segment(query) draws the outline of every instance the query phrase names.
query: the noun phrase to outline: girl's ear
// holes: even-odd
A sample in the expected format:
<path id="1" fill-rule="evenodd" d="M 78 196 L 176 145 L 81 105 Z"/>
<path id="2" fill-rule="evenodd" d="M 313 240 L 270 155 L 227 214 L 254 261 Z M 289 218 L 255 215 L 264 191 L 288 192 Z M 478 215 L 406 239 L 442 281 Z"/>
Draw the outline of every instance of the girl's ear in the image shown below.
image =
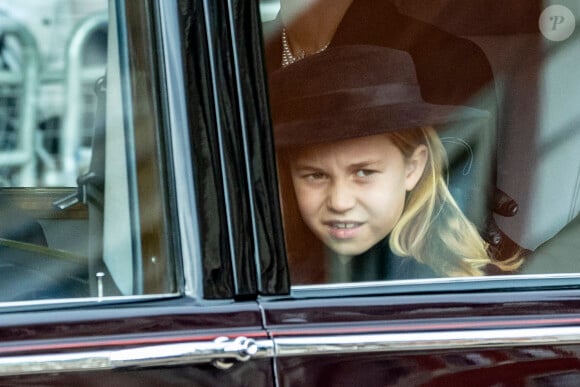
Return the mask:
<path id="1" fill-rule="evenodd" d="M 405 172 L 405 186 L 407 192 L 413 190 L 423 174 L 429 154 L 428 147 L 422 144 L 415 149 L 410 157 L 406 159 Z"/>

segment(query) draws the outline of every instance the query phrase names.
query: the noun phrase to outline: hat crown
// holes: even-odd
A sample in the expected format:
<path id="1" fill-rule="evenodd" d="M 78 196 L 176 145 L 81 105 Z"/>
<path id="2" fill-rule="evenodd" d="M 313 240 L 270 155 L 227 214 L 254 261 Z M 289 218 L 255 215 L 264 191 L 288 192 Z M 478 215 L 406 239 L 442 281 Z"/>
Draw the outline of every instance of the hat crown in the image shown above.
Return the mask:
<path id="1" fill-rule="evenodd" d="M 272 73 L 269 80 L 271 109 L 276 146 L 288 146 L 326 142 L 428 126 L 439 127 L 459 121 L 477 119 L 487 120 L 489 114 L 480 110 L 457 106 L 434 105 L 423 100 L 417 79 L 414 63 L 410 55 L 404 51 L 378 46 L 334 46 L 321 53 L 306 58 Z"/>
<path id="2" fill-rule="evenodd" d="M 290 100 L 334 93 L 340 91 L 391 84 L 402 84 L 416 87 L 416 99 L 421 100 L 414 64 L 410 55 L 403 51 L 381 47 L 360 45 L 361 46 L 348 46 L 332 47 L 321 53 L 308 57 L 303 60 L 274 72 L 270 78 L 271 99 L 280 103 Z M 397 103 L 396 95 L 394 95 L 392 103 Z"/>

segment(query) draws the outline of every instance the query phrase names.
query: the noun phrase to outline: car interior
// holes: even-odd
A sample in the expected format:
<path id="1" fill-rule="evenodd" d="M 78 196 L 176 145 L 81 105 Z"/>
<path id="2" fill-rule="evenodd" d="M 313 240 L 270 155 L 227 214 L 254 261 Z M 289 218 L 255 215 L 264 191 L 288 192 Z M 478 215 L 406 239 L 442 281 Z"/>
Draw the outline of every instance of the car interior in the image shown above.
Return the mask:
<path id="1" fill-rule="evenodd" d="M 441 136 L 450 160 L 449 187 L 456 200 L 484 235 L 489 232 L 487 241 L 500 249 L 499 259 L 518 252 L 526 257 L 519 274 L 576 273 L 580 271 L 580 265 L 575 257 L 579 245 L 569 240 L 575 232 L 580 205 L 580 113 L 574 105 L 580 85 L 577 62 L 580 57 L 578 29 L 564 41 L 553 41 L 545 37 L 537 25 L 542 12 L 550 3 L 542 1 L 512 1 L 492 3 L 481 1 L 462 2 L 454 0 L 391 0 L 399 12 L 435 26 L 445 31 L 474 42 L 484 53 L 491 66 L 495 82 L 472 97 L 476 100 L 492 99 L 497 100 L 497 130 L 494 149 L 486 149 L 481 139 L 460 128 Z M 260 2 L 263 22 L 274 19 L 279 11 L 279 1 L 265 1 Z M 496 193 L 490 198 L 491 206 L 484 205 L 486 196 L 480 191 L 490 177 L 484 170 L 491 165 L 493 169 L 491 179 L 495 181 Z M 505 200 L 514 201 L 510 211 L 498 211 L 493 207 Z M 561 4 L 578 14 L 578 3 L 568 1 Z M 545 258 L 550 255 L 558 255 L 559 259 Z M 491 218 L 484 215 L 489 210 Z"/>
<path id="2" fill-rule="evenodd" d="M 451 0 L 437 0 L 426 3 L 418 0 L 394 0 L 400 11 L 475 42 L 485 53 L 493 70 L 498 110 L 497 167 L 497 186 L 517 203 L 517 213 L 512 216 L 493 215 L 498 227 L 521 248 L 533 252 L 528 258 L 529 264 L 523 267 L 521 274 L 562 273 L 574 273 L 580 271 L 580 265 L 574 257 L 576 249 L 562 247 L 558 252 L 559 259 L 546 259 L 543 252 L 546 244 L 554 246 L 561 235 L 569 235 L 568 229 L 573 228 L 580 211 L 580 157 L 577 150 L 580 145 L 580 111 L 573 105 L 580 86 L 578 67 L 573 65 L 580 59 L 578 31 L 563 42 L 554 42 L 546 39 L 538 29 L 538 19 L 548 3 L 543 1 L 520 2 L 512 1 L 492 4 L 477 1 L 461 5 Z M 577 14 L 578 6 L 575 2 L 562 2 L 568 7 Z"/>

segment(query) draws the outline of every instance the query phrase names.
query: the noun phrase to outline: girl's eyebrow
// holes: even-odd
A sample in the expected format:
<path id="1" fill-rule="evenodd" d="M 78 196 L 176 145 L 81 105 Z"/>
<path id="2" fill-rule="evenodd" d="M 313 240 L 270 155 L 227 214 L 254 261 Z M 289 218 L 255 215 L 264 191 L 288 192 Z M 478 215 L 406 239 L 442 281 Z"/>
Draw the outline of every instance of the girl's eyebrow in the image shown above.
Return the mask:
<path id="1" fill-rule="evenodd" d="M 318 167 L 305 163 L 298 163 L 294 165 L 293 164 L 292 169 L 297 170 L 301 170 L 301 171 L 305 170 L 309 170 L 316 171 L 322 170 L 322 168 Z"/>
<path id="2" fill-rule="evenodd" d="M 352 169 L 359 169 L 371 166 L 379 165 L 378 166 L 382 165 L 382 160 L 364 160 L 366 161 L 362 161 L 350 164 L 349 167 Z"/>
<path id="3" fill-rule="evenodd" d="M 372 159 L 370 160 L 357 161 L 348 165 L 348 169 L 359 169 L 368 167 L 373 166 L 382 166 L 384 163 L 384 161 L 379 159 Z M 299 170 L 307 170 L 320 171 L 324 169 L 324 168 L 311 164 L 307 162 L 298 162 L 292 166 L 292 169 Z"/>

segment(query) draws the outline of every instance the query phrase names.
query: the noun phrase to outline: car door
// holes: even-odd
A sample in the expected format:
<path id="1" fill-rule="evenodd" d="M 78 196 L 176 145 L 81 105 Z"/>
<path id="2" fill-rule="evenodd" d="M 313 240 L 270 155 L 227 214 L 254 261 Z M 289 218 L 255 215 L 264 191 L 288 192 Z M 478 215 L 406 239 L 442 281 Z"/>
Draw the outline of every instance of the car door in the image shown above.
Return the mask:
<path id="1" fill-rule="evenodd" d="M 257 294 L 285 293 L 286 276 L 270 264 L 262 281 L 261 262 L 274 262 L 275 253 L 282 249 L 281 238 L 266 231 L 271 218 L 258 214 L 254 192 L 248 188 L 253 180 L 261 181 L 273 171 L 260 172 L 270 161 L 262 163 L 260 154 L 254 154 L 250 170 L 245 146 L 261 146 L 258 135 L 247 141 L 236 134 L 258 124 L 256 116 L 244 115 L 239 94 L 254 91 L 239 81 L 248 70 L 248 58 L 229 62 L 233 52 L 230 32 L 242 33 L 247 26 L 232 23 L 234 13 L 246 20 L 258 20 L 256 11 L 250 12 L 243 5 L 202 1 L 109 1 L 97 6 L 96 2 L 54 2 L 58 16 L 72 25 L 62 33 L 66 38 L 52 43 L 64 54 L 48 74 L 46 57 L 55 53 L 43 45 L 41 32 L 35 36 L 28 21 L 46 1 L 28 2 L 26 11 L 10 1 L 6 9 L 14 12 L 2 19 L 1 34 L 13 48 L 15 70 L 3 66 L 0 88 L 11 97 L 2 99 L 3 107 L 18 106 L 25 90 L 33 90 L 26 103 L 40 102 L 22 117 L 1 116 L 16 135 L 22 135 L 22 123 L 30 122 L 34 162 L 23 167 L 5 163 L 1 168 L 13 185 L 1 188 L 3 198 L 12 204 L 4 210 L 0 320 L 0 385 L 238 385 L 269 386 L 274 384 L 271 343 L 263 326 Z M 42 28 L 56 27 L 47 16 Z M 55 119 L 44 120 L 50 106 Z"/>
<path id="2" fill-rule="evenodd" d="M 343 386 L 427 385 L 446 386 L 527 386 L 576 385 L 580 381 L 578 285 L 578 174 L 580 170 L 578 108 L 567 103 L 580 94 L 577 66 L 572 65 L 578 56 L 577 4 L 571 2 L 555 6 L 543 2 L 415 1 L 353 1 L 347 25 L 351 29 L 348 42 L 378 42 L 382 37 L 364 35 L 382 20 L 410 23 L 409 28 L 393 30 L 385 21 L 385 30 L 406 40 L 388 43 L 401 46 L 414 39 L 431 39 L 443 33 L 461 39 L 488 63 L 492 83 L 485 84 L 465 102 L 472 106 L 497 108 L 493 153 L 497 152 L 497 165 L 493 165 L 497 187 L 516 200 L 510 211 L 497 207 L 492 215 L 494 234 L 485 234 L 490 229 L 478 228 L 489 244 L 511 254 L 519 248 L 525 263 L 514 273 L 420 279 L 328 280 L 329 265 L 340 265 L 340 261 L 325 261 L 325 253 L 312 254 L 312 243 L 297 253 L 290 250 L 291 294 L 259 298 L 265 317 L 265 326 L 273 340 L 279 386 L 308 385 Z M 276 69 L 267 74 L 273 79 L 285 71 L 303 75 L 307 62 L 320 64 L 315 53 L 284 68 L 282 52 L 297 45 L 304 36 L 292 35 L 292 19 L 285 19 L 278 1 L 261 1 L 266 63 Z M 474 58 L 445 62 L 444 70 L 432 65 L 422 76 L 439 78 L 441 87 L 460 78 L 463 65 Z M 477 169 L 479 148 L 460 136 L 451 145 L 464 144 L 472 154 L 470 165 Z M 305 123 L 316 108 L 324 109 L 322 93 L 309 101 L 309 110 L 298 102 L 294 105 L 306 111 Z M 270 95 L 281 95 L 280 86 L 291 88 L 302 80 L 296 76 L 290 81 L 270 84 Z M 347 40 L 339 26 L 335 41 L 318 42 L 324 52 Z M 478 186 L 474 182 L 453 191 L 453 176 L 449 176 L 451 192 L 455 195 Z M 294 194 L 279 178 L 280 197 Z M 415 43 L 436 58 L 438 50 L 420 42 Z M 287 28 L 276 40 L 276 23 Z M 298 228 L 286 227 L 286 242 Z M 310 274 L 326 270 L 326 281 Z M 301 217 L 299 212 L 286 211 L 285 217 Z M 324 72 L 312 65 L 314 73 L 323 78 Z M 486 164 L 494 164 L 489 155 L 482 158 Z M 303 83 L 304 90 L 314 88 L 313 83 Z M 327 63 L 326 72 L 340 67 Z M 349 106 L 339 104 L 338 115 Z M 429 29 L 432 34 L 420 34 L 421 28 Z M 288 8 L 299 3 L 281 2 Z M 411 52 L 416 61 L 422 53 Z M 394 13 L 387 15 L 381 13 L 387 8 Z M 497 191 L 501 202 L 508 200 Z"/>

